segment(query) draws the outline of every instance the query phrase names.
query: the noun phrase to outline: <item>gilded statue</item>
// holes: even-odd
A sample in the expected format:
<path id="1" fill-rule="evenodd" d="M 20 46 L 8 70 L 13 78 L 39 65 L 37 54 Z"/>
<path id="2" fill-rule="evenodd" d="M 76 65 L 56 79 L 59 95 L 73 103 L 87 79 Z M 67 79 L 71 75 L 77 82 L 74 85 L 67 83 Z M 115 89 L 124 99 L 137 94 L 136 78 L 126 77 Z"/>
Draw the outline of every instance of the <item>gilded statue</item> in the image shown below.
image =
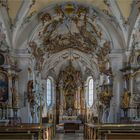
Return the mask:
<path id="1" fill-rule="evenodd" d="M 106 105 L 109 105 L 110 100 L 111 100 L 112 95 L 106 88 L 101 95 L 101 97 L 100 98 L 102 103 Z"/>
<path id="2" fill-rule="evenodd" d="M 130 92 L 129 93 L 127 89 L 124 89 L 124 91 L 122 101 L 122 105 L 121 103 L 122 107 L 122 108 L 124 112 L 124 116 L 127 117 L 128 107 L 129 109 L 130 97 L 131 97 Z"/>
<path id="3" fill-rule="evenodd" d="M 122 108 L 126 108 L 125 109 L 129 108 L 130 96 L 130 94 L 126 88 L 124 91 L 122 102 Z"/>

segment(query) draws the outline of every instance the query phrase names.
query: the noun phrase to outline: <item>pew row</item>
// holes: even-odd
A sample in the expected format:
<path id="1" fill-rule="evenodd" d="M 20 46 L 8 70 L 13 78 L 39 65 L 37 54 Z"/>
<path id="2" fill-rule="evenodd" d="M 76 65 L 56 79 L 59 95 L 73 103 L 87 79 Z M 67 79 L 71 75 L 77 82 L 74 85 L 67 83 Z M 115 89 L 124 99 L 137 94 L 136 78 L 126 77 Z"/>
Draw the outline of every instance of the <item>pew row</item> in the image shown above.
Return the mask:
<path id="1" fill-rule="evenodd" d="M 53 124 L 45 124 L 41 125 L 37 124 L 20 124 L 22 125 L 14 126 L 0 126 L 0 140 L 5 140 L 3 139 L 10 140 L 8 139 L 12 140 L 10 139 L 16 140 L 21 139 L 28 140 L 32 139 L 30 140 L 36 140 L 40 139 L 45 140 L 52 140 L 52 139 L 55 134 L 55 129 Z"/>
<path id="2" fill-rule="evenodd" d="M 140 124 L 102 124 L 98 125 L 90 124 L 85 124 L 84 127 L 84 136 L 85 140 L 87 139 L 88 140 L 133 140 L 131 139 L 136 140 L 140 140 Z"/>

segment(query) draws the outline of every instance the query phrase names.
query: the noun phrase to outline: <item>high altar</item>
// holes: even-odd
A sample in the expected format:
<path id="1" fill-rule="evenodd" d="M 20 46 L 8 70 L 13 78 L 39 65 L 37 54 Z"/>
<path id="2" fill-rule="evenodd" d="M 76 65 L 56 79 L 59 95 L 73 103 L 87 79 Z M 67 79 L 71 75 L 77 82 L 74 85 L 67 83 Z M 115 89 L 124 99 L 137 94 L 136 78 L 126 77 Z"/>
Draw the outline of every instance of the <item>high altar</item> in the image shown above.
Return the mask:
<path id="1" fill-rule="evenodd" d="M 76 70 L 72 64 L 71 60 L 70 59 L 69 64 L 65 69 L 60 72 L 58 80 L 58 84 L 59 90 L 58 88 L 60 98 L 57 99 L 57 101 L 59 108 L 58 117 L 59 115 L 59 122 L 65 122 L 72 121 L 76 122 L 78 119 L 78 117 L 84 115 L 84 99 L 83 87 L 82 76 L 80 72 L 81 71 Z"/>

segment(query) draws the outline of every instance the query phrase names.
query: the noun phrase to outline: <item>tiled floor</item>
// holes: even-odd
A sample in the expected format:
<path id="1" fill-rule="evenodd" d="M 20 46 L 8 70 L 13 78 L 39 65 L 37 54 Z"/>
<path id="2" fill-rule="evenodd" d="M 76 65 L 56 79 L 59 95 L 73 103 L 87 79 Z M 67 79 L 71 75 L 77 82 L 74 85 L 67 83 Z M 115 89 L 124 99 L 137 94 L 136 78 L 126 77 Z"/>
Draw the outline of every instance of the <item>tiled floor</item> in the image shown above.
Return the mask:
<path id="1" fill-rule="evenodd" d="M 78 133 L 64 133 L 66 134 L 62 133 L 57 133 L 54 139 L 52 140 L 84 140 L 83 137 L 83 135 Z"/>

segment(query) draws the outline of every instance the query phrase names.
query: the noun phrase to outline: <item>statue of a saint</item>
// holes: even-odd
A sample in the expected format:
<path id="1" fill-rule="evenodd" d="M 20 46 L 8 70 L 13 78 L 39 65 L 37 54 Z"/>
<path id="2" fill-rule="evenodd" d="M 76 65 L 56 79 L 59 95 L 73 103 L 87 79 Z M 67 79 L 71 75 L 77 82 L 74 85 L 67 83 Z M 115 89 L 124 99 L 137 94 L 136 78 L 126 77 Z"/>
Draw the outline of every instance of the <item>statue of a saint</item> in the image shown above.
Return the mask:
<path id="1" fill-rule="evenodd" d="M 101 102 L 104 104 L 108 106 L 110 102 L 112 96 L 111 92 L 109 92 L 106 88 L 101 95 L 100 99 L 101 97 Z"/>
<path id="2" fill-rule="evenodd" d="M 122 102 L 122 108 L 124 112 L 124 116 L 127 117 L 128 110 L 130 101 L 130 95 L 131 97 L 130 92 L 129 93 L 127 89 L 124 89 L 124 92 Z"/>

